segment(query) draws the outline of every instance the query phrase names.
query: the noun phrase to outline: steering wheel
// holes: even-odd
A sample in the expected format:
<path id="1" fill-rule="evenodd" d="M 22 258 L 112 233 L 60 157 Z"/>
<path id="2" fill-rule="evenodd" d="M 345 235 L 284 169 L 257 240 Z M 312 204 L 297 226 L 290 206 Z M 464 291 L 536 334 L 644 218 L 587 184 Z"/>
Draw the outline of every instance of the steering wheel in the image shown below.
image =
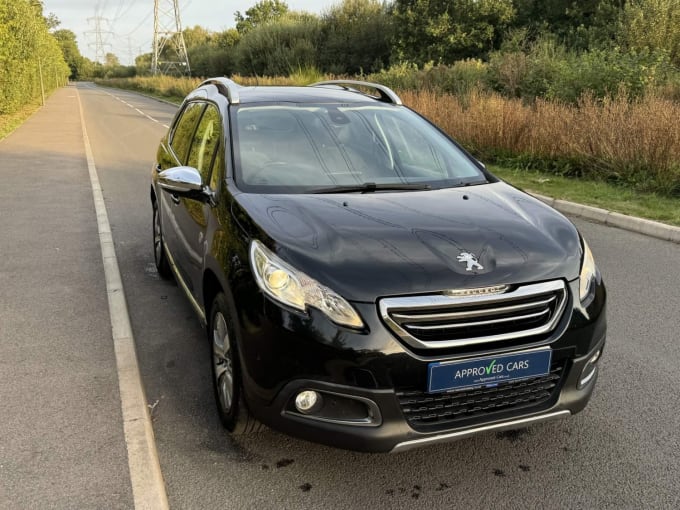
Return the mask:
<path id="1" fill-rule="evenodd" d="M 289 166 L 288 162 L 281 161 L 269 161 L 261 166 L 261 167 L 252 173 L 249 179 L 251 181 L 261 181 L 261 183 L 268 183 L 268 179 L 262 179 L 262 175 L 271 170 L 277 168 L 281 168 Z"/>

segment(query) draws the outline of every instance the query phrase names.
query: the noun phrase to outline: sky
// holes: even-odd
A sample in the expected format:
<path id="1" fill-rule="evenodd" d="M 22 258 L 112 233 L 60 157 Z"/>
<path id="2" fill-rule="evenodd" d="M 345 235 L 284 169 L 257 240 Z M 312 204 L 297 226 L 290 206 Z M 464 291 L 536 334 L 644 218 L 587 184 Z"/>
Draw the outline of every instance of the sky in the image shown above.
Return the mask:
<path id="1" fill-rule="evenodd" d="M 95 57 L 94 45 L 95 39 L 93 31 L 95 27 L 94 17 L 98 16 L 107 19 L 101 21 L 101 29 L 106 52 L 111 52 L 117 55 L 121 63 L 129 65 L 134 63 L 134 57 L 140 54 L 151 52 L 153 33 L 153 12 L 154 0 L 43 0 L 45 14 L 54 13 L 61 22 L 59 29 L 69 29 L 75 33 L 80 51 L 85 56 L 91 59 Z M 179 0 L 180 14 L 183 28 L 199 25 L 213 31 L 221 31 L 235 26 L 234 15 L 236 11 L 244 12 L 259 0 Z M 338 2 L 338 0 L 285 0 L 290 9 L 319 13 Z M 172 0 L 159 0 L 161 5 L 172 5 Z"/>

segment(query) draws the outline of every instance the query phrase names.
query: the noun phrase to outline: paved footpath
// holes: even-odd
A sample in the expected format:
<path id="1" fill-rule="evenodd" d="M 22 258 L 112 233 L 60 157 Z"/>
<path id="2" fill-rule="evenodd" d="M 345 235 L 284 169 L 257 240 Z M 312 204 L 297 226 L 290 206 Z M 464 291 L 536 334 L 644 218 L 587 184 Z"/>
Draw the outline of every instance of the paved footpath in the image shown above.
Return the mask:
<path id="1" fill-rule="evenodd" d="M 0 145 L 0 508 L 129 508 L 133 506 L 111 329 L 96 218 L 85 153 L 76 88 L 68 86 L 55 92 L 44 107 Z"/>

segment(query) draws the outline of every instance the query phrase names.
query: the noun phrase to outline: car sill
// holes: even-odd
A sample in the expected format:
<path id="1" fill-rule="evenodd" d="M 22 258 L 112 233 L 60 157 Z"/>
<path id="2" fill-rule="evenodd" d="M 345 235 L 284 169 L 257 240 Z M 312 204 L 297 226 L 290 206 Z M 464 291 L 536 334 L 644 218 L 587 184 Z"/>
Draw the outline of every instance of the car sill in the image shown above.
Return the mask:
<path id="1" fill-rule="evenodd" d="M 516 428 L 537 423 L 549 421 L 571 415 L 571 411 L 566 410 L 559 411 L 510 421 L 487 425 L 455 432 L 422 438 L 398 443 L 389 453 L 396 453 L 427 445 L 457 440 L 482 432 L 503 430 Z"/>
<path id="2" fill-rule="evenodd" d="M 188 298 L 192 306 L 195 310 L 199 317 L 202 326 L 205 326 L 207 323 L 205 314 L 198 303 L 194 298 L 180 274 L 177 268 L 174 260 L 167 247 L 163 241 L 163 247 L 167 256 L 172 270 L 175 276 L 176 280 L 179 284 Z"/>

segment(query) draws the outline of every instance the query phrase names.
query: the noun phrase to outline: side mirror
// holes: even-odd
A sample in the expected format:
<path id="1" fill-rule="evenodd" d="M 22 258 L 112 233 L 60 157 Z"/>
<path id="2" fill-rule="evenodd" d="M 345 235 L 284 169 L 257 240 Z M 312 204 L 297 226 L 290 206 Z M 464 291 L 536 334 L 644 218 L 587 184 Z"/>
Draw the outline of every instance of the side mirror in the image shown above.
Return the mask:
<path id="1" fill-rule="evenodd" d="M 187 197 L 196 198 L 203 193 L 203 186 L 201 177 L 198 171 L 194 168 L 185 166 L 176 167 L 163 171 L 158 174 L 158 182 L 161 188 L 174 194 Z"/>

